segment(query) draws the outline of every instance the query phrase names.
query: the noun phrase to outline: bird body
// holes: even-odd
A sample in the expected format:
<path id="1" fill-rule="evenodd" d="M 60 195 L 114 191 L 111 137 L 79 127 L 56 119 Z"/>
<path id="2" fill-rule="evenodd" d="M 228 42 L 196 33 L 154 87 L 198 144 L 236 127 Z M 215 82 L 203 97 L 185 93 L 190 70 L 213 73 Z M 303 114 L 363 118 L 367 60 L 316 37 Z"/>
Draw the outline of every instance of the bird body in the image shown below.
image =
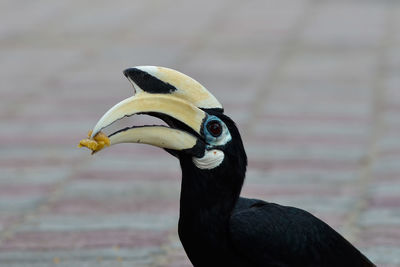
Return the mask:
<path id="1" fill-rule="evenodd" d="M 245 199 L 241 198 L 238 202 L 244 202 L 245 208 L 234 211 L 231 217 L 229 225 L 232 241 L 236 250 L 241 252 L 246 255 L 249 264 L 246 266 L 264 266 L 267 261 L 269 266 L 374 266 L 371 262 L 345 239 L 328 225 L 306 211 L 292 207 L 283 206 L 258 200 Z"/>
<path id="2" fill-rule="evenodd" d="M 188 257 L 194 266 L 330 266 L 375 266 L 368 259 L 344 238 L 324 222 L 303 210 L 254 199 L 242 198 L 240 194 L 246 174 L 247 158 L 240 134 L 233 120 L 224 114 L 222 106 L 212 94 L 195 80 L 177 71 L 159 67 L 145 66 L 128 69 L 123 72 L 135 87 L 135 96 L 122 101 L 106 112 L 96 125 L 90 138 L 94 140 L 101 130 L 123 117 L 144 113 L 160 118 L 167 123 L 169 127 L 152 125 L 127 127 L 108 136 L 110 145 L 129 142 L 149 144 L 164 148 L 168 152 L 179 159 L 182 173 L 178 234 Z"/>
<path id="3" fill-rule="evenodd" d="M 234 145 L 232 149 L 225 148 L 225 152 L 229 157 L 219 167 L 211 171 L 194 168 L 190 158 L 184 155 L 179 155 L 182 172 L 181 198 L 180 203 L 179 236 L 187 254 L 194 266 L 323 266 L 373 266 L 371 262 L 344 238 L 324 222 L 307 212 L 297 208 L 284 206 L 259 200 L 240 197 L 240 193 L 246 173 L 247 157 L 238 131 L 233 121 L 225 115 L 219 114 L 220 118 L 225 122 L 231 134 Z M 214 116 L 217 112 L 207 111 Z"/>

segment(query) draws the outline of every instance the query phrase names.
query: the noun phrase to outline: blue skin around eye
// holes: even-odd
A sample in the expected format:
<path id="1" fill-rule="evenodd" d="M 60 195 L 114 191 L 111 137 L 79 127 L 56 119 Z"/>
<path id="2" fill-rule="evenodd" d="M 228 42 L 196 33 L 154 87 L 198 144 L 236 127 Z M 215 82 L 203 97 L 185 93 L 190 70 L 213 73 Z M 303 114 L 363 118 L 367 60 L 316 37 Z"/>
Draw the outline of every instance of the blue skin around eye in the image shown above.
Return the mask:
<path id="1" fill-rule="evenodd" d="M 225 145 L 225 143 L 221 144 L 217 144 L 222 141 L 220 140 L 226 139 L 226 141 L 230 141 L 230 134 L 224 122 L 217 117 L 213 115 L 209 115 L 207 118 L 206 122 L 204 124 L 204 130 L 203 130 L 206 141 L 208 143 L 207 148 L 211 148 L 212 146 L 219 145 Z M 216 137 L 215 137 L 208 131 L 207 126 L 210 121 L 217 121 L 221 124 L 222 128 L 222 132 L 220 136 Z"/>

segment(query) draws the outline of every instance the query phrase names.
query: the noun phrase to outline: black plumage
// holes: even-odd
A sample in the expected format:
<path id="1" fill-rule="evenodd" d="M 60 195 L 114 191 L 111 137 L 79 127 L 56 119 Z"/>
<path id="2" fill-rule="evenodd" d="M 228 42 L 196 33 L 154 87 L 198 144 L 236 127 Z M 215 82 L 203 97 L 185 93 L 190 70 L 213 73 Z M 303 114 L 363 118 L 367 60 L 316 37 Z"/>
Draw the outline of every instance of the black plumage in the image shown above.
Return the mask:
<path id="1" fill-rule="evenodd" d="M 186 252 L 194 266 L 374 266 L 370 261 L 345 239 L 328 225 L 304 210 L 265 202 L 260 200 L 243 198 L 239 197 L 245 176 L 247 161 L 246 155 L 240 135 L 234 123 L 229 117 L 217 112 L 207 111 L 213 115 L 218 116 L 227 125 L 233 140 L 220 149 L 224 151 L 225 158 L 221 165 L 211 170 L 202 170 L 195 167 L 189 154 L 182 152 L 178 154 L 182 170 L 182 183 L 180 204 L 179 235 Z"/>

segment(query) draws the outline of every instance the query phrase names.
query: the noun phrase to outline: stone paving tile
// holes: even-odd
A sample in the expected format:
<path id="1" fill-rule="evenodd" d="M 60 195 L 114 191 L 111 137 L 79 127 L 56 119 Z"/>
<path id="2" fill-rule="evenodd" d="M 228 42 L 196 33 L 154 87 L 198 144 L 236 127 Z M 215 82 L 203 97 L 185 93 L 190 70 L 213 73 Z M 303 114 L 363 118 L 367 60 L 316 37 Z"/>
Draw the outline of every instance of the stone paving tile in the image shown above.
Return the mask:
<path id="1" fill-rule="evenodd" d="M 39 231 L 31 232 L 22 232 L 16 233 L 0 245 L 0 251 L 27 250 L 38 251 L 42 250 L 75 249 L 105 248 L 114 246 L 123 247 L 128 247 L 133 249 L 137 248 L 152 247 L 156 246 L 160 247 L 167 239 L 167 232 L 154 230 L 150 231 L 143 230 L 119 229 L 94 229 L 96 230 L 68 231 L 51 231 L 43 232 Z"/>
<path id="2" fill-rule="evenodd" d="M 41 216 L 37 218 L 33 218 L 29 223 L 23 225 L 19 228 L 19 232 L 40 231 L 44 232 L 69 231 L 81 231 L 98 230 L 105 231 L 115 229 L 128 229 L 148 231 L 158 231 L 171 229 L 176 225 L 178 221 L 174 212 L 170 212 L 170 214 L 163 212 L 153 213 L 155 212 L 145 210 L 137 211 L 128 210 L 129 215 L 122 213 L 112 213 L 108 212 L 107 215 L 97 215 L 75 214 L 68 215 L 64 214 Z"/>
<path id="3" fill-rule="evenodd" d="M 76 249 L 60 250 L 38 251 L 25 251 L 23 253 L 12 251 L 0 252 L 0 261 L 7 264 L 7 266 L 54 266 L 56 262 L 58 266 L 94 266 L 124 266 L 121 264 L 139 266 L 139 264 L 144 264 L 141 266 L 147 266 L 152 263 L 151 259 L 153 255 L 160 252 L 160 247 L 150 247 L 133 249 L 116 246 L 106 248 L 94 248 L 85 250 L 77 248 Z"/>
<path id="4" fill-rule="evenodd" d="M 97 1 L 95 5 L 81 1 L 57 2 L 46 0 L 23 2 L 4 0 L 0 5 L 0 266 L 191 266 L 178 239 L 176 227 L 179 209 L 180 171 L 178 162 L 160 149 L 136 145 L 116 146 L 94 156 L 76 148 L 76 143 L 109 107 L 132 94 L 131 86 L 122 74 L 122 69 L 136 65 L 163 65 L 183 71 L 201 82 L 223 102 L 226 111 L 239 125 L 249 157 L 249 169 L 243 194 L 305 209 L 319 216 L 348 238 L 380 266 L 400 266 L 399 230 L 400 226 L 400 170 L 398 162 L 400 155 L 400 98 L 399 83 L 400 5 L 395 1 L 274 0 L 197 2 L 178 0 L 172 4 L 166 1 Z M 120 125 L 131 124 L 134 120 L 126 119 Z M 147 119 L 135 118 L 136 123 Z"/>
<path id="5" fill-rule="evenodd" d="M 372 47 L 379 46 L 379 43 L 383 36 L 385 28 L 385 13 L 389 5 L 385 2 L 378 4 L 373 1 L 364 1 L 363 3 L 359 1 L 322 1 L 318 3 L 314 1 L 315 7 L 313 11 L 313 16 L 310 20 L 310 25 L 304 32 L 301 41 L 309 45 L 342 46 L 353 47 L 357 49 L 361 47 Z"/>

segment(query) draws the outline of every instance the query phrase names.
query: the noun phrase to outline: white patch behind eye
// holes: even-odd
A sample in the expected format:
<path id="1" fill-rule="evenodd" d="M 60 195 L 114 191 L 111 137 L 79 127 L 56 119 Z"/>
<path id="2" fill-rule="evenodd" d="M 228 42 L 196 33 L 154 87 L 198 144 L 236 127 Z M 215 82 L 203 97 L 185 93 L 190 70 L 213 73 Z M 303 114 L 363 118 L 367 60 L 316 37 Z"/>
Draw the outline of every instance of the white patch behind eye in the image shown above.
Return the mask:
<path id="1" fill-rule="evenodd" d="M 224 159 L 224 153 L 220 150 L 212 149 L 214 150 L 207 150 L 202 158 L 193 157 L 192 159 L 194 164 L 200 169 L 212 169 L 220 165 Z"/>

